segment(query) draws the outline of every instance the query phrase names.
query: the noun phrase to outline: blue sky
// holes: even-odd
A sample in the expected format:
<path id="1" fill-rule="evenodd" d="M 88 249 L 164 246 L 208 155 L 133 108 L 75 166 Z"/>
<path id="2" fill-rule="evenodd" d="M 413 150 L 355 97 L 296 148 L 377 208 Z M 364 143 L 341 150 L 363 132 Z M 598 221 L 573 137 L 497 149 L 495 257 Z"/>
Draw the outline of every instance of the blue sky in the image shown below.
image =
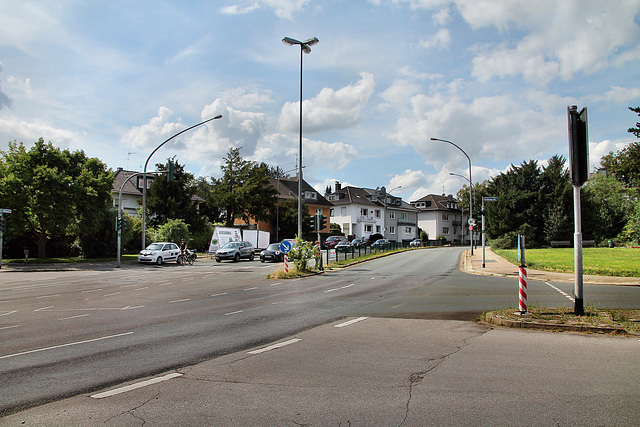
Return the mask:
<path id="1" fill-rule="evenodd" d="M 597 165 L 601 156 L 635 140 L 626 130 L 639 120 L 627 107 L 640 105 L 640 0 L 536 0 L 261 0 L 239 1 L 3 0 L 0 12 L 0 150 L 14 139 L 30 145 L 39 138 L 102 159 L 109 167 L 141 170 L 147 157 L 161 142 L 183 129 L 220 113 L 224 117 L 180 136 L 160 149 L 149 163 L 163 162 L 174 156 L 197 176 L 220 176 L 220 164 L 230 147 L 242 147 L 242 157 L 294 170 L 298 151 L 300 49 L 281 43 L 284 36 L 302 40 L 316 36 L 320 41 L 303 60 L 304 178 L 320 191 L 333 182 L 373 188 L 383 185 L 408 201 L 433 193 L 455 194 L 466 181 L 449 173 L 468 175 L 468 163 L 463 154 L 451 145 L 429 140 L 434 136 L 455 142 L 471 157 L 474 183 L 491 177 L 513 165 L 532 159 L 544 161 L 557 153 L 568 157 L 567 105 L 588 106 L 591 163 Z"/>

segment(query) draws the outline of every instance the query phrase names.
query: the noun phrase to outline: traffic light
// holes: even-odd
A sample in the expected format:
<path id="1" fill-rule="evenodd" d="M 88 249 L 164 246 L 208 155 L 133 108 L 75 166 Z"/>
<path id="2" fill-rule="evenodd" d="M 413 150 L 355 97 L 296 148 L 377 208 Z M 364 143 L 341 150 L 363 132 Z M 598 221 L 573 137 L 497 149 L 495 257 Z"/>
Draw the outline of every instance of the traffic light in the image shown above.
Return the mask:
<path id="1" fill-rule="evenodd" d="M 116 220 L 116 230 L 121 230 L 122 226 L 122 219 L 121 217 L 117 217 Z"/>
<path id="2" fill-rule="evenodd" d="M 310 228 L 312 231 L 316 230 L 316 217 L 315 215 L 311 217 L 310 218 Z"/>
<path id="3" fill-rule="evenodd" d="M 126 232 L 127 230 L 127 221 L 125 217 L 121 217 L 120 220 L 120 227 L 122 232 Z"/>
<path id="4" fill-rule="evenodd" d="M 569 149 L 571 176 L 571 181 L 574 186 L 582 186 L 588 179 L 589 172 L 588 133 L 587 109 L 585 106 L 579 113 L 576 106 L 568 106 Z"/>
<path id="5" fill-rule="evenodd" d="M 6 229 L 6 221 L 4 217 L 5 216 L 0 216 L 0 232 L 2 232 L 4 233 Z"/>
<path id="6" fill-rule="evenodd" d="M 175 162 L 174 164 L 173 160 L 169 160 L 168 163 L 167 167 L 168 171 L 168 176 L 167 181 L 170 182 L 174 181 L 175 177 Z"/>
<path id="7" fill-rule="evenodd" d="M 327 223 L 326 221 L 327 217 L 328 216 L 323 215 L 319 215 L 320 220 L 319 224 L 320 224 L 319 230 L 323 230 L 326 227 Z"/>

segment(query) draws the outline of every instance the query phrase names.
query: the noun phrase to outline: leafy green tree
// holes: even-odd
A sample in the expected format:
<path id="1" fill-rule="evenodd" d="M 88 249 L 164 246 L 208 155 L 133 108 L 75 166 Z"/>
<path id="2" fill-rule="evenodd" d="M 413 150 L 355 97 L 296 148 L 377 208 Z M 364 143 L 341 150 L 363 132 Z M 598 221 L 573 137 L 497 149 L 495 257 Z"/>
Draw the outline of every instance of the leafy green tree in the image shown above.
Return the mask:
<path id="1" fill-rule="evenodd" d="M 640 199 L 636 199 L 633 205 L 632 211 L 630 212 L 629 219 L 622 232 L 620 236 L 624 242 L 628 242 L 635 245 L 640 245 Z"/>
<path id="2" fill-rule="evenodd" d="M 113 175 L 100 160 L 86 157 L 83 151 L 72 152 L 58 148 L 40 138 L 31 149 L 27 150 L 23 143 L 10 142 L 7 152 L 0 151 L 0 203 L 2 207 L 12 209 L 10 227 L 7 234 L 14 236 L 25 233 L 38 246 L 38 258 L 47 258 L 47 243 L 54 239 L 66 238 L 74 240 L 79 236 L 86 241 L 90 240 L 90 236 L 105 228 L 112 230 L 109 226 L 113 220 L 110 206 Z M 115 242 L 115 232 L 101 235 L 101 239 Z"/>
<path id="3" fill-rule="evenodd" d="M 540 190 L 543 218 L 542 217 L 543 228 L 544 243 L 549 245 L 551 241 L 562 240 L 570 240 L 573 232 L 573 193 L 572 186 L 569 179 L 570 174 L 566 166 L 566 159 L 564 156 L 556 155 L 549 159 L 547 166 L 544 168 L 540 176 Z"/>
<path id="4" fill-rule="evenodd" d="M 279 234 L 280 238 L 294 238 L 298 232 L 298 211 L 297 198 L 291 198 L 285 200 L 279 208 L 279 218 L 278 222 L 280 230 Z M 302 203 L 302 208 L 303 216 L 302 214 L 303 234 L 308 234 L 310 230 L 308 225 L 310 217 L 308 207 L 305 203 Z M 271 223 L 276 224 L 275 217 L 275 212 Z"/>
<path id="5" fill-rule="evenodd" d="M 173 242 L 179 244 L 181 239 L 185 239 L 186 242 L 189 243 L 190 233 L 189 235 L 188 225 L 181 219 L 169 219 L 164 224 L 157 226 L 155 233 L 155 237 L 160 241 Z"/>
<path id="6" fill-rule="evenodd" d="M 628 145 L 624 148 L 615 153 L 611 152 L 601 158 L 601 166 L 609 175 L 613 176 L 626 186 L 631 187 L 640 187 L 640 142 L 635 142 Z"/>
<path id="7" fill-rule="evenodd" d="M 248 223 L 252 219 L 256 221 L 267 221 L 271 218 L 276 205 L 276 190 L 271 184 L 269 178 L 269 168 L 244 159 L 240 155 L 240 148 L 231 148 L 228 153 L 221 168 L 223 175 L 220 179 L 213 179 L 212 190 L 207 201 L 212 209 L 218 209 L 222 214 L 226 226 L 231 226 L 235 224 L 236 219 L 241 219 Z"/>
<path id="8" fill-rule="evenodd" d="M 634 205 L 629 195 L 629 190 L 619 181 L 613 177 L 602 174 L 597 174 L 589 180 L 582 190 L 583 198 L 583 207 L 582 211 L 583 221 L 583 228 L 592 234 L 597 243 L 614 238 L 624 229 Z"/>

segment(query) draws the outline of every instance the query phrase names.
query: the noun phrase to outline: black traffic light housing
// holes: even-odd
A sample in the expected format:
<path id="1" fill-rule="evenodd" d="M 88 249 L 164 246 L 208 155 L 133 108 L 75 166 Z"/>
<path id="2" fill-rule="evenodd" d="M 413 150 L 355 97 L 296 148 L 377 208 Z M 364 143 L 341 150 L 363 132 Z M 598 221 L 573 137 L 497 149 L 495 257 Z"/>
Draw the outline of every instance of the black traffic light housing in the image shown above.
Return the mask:
<path id="1" fill-rule="evenodd" d="M 5 216 L 0 216 L 0 232 L 3 232 L 3 234 L 6 230 L 6 221 L 4 217 Z"/>
<path id="2" fill-rule="evenodd" d="M 310 228 L 312 231 L 316 230 L 316 217 L 315 215 L 311 217 L 310 218 L 310 223 L 309 221 L 310 227 Z"/>
<path id="3" fill-rule="evenodd" d="M 167 181 L 170 182 L 174 181 L 175 179 L 175 164 L 173 160 L 169 160 L 167 165 L 168 173 Z"/>
<path id="4" fill-rule="evenodd" d="M 326 227 L 327 223 L 326 221 L 327 217 L 328 216 L 323 215 L 319 215 L 320 220 L 319 223 L 319 230 L 323 230 Z"/>
<path id="5" fill-rule="evenodd" d="M 574 186 L 582 186 L 588 179 L 589 172 L 588 131 L 587 109 L 585 106 L 579 113 L 576 106 L 568 106 L 568 113 L 569 152 L 570 156 L 571 181 Z"/>

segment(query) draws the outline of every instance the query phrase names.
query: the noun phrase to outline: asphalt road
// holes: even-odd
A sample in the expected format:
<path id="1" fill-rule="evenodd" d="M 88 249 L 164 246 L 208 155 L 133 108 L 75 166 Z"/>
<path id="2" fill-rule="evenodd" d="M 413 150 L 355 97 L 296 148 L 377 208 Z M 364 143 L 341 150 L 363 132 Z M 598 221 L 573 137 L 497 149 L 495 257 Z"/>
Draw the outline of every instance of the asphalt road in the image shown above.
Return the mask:
<path id="1" fill-rule="evenodd" d="M 458 271 L 461 248 L 436 248 L 393 255 L 327 274 L 296 280 L 279 281 L 264 279 L 272 265 L 257 262 L 223 263 L 200 262 L 193 266 L 131 266 L 121 269 L 49 272 L 3 272 L 0 278 L 0 415 L 32 406 L 204 361 L 219 356 L 267 344 L 347 316 L 373 316 L 438 319 L 472 319 L 484 310 L 516 305 L 517 285 L 510 279 L 468 275 Z M 543 283 L 530 285 L 530 292 L 541 305 L 571 305 L 559 292 Z"/>

